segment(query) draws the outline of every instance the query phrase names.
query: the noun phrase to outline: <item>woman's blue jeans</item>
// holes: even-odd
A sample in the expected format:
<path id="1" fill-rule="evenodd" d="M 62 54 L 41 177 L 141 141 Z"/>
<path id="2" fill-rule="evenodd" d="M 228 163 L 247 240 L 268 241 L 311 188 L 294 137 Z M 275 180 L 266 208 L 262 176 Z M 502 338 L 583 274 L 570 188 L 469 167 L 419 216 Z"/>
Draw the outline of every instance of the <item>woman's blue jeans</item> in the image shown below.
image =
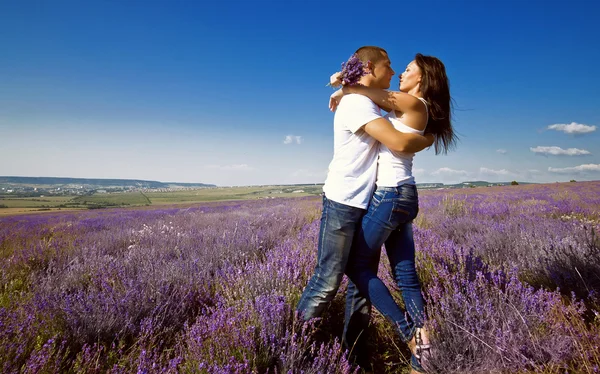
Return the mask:
<path id="1" fill-rule="evenodd" d="M 364 296 L 388 319 L 397 325 L 400 334 L 403 341 L 410 340 L 416 327 L 422 327 L 424 320 L 424 301 L 421 291 L 421 287 L 415 265 L 415 248 L 412 229 L 412 221 L 418 214 L 418 195 L 415 185 L 402 185 L 397 187 L 380 187 L 375 191 L 369 206 L 367 214 L 363 217 L 361 227 L 354 239 L 346 271 L 351 280 L 355 283 L 360 292 Z M 377 267 L 383 243 L 385 246 L 394 278 L 400 289 L 408 315 L 397 305 L 387 287 L 377 276 Z"/>

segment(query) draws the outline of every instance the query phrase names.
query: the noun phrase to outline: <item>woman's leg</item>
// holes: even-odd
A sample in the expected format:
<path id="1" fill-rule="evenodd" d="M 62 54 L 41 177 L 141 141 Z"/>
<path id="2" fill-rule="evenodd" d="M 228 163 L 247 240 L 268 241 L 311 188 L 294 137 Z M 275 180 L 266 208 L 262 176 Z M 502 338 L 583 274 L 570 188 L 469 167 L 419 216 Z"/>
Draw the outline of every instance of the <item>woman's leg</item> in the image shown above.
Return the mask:
<path id="1" fill-rule="evenodd" d="M 413 237 L 412 223 L 407 223 L 402 225 L 389 236 L 385 243 L 387 255 L 390 261 L 392 272 L 402 294 L 406 309 L 410 317 L 410 323 L 411 329 L 418 327 L 423 327 L 425 318 L 424 307 L 425 303 L 421 291 L 421 287 L 415 264 L 415 247 Z"/>
<path id="2" fill-rule="evenodd" d="M 405 306 L 410 318 L 407 322 L 410 341 L 409 344 L 412 353 L 411 364 L 414 372 L 423 373 L 427 372 L 425 368 L 431 353 L 428 333 L 424 327 L 425 315 L 424 307 L 425 303 L 421 291 L 421 287 L 415 265 L 415 250 L 412 227 L 412 223 L 408 223 L 400 226 L 398 230 L 394 231 L 385 242 L 386 249 L 394 277 L 401 291 Z"/>
<path id="3" fill-rule="evenodd" d="M 377 190 L 374 195 L 367 214 L 363 218 L 361 227 L 353 242 L 347 269 L 347 274 L 356 285 L 362 295 L 366 297 L 385 317 L 397 325 L 401 332 L 403 340 L 408 341 L 411 330 L 404 312 L 399 308 L 385 284 L 377 276 L 377 270 L 382 244 L 386 241 L 397 225 L 394 211 L 398 206 L 396 202 L 398 195 L 394 192 L 388 192 Z"/>

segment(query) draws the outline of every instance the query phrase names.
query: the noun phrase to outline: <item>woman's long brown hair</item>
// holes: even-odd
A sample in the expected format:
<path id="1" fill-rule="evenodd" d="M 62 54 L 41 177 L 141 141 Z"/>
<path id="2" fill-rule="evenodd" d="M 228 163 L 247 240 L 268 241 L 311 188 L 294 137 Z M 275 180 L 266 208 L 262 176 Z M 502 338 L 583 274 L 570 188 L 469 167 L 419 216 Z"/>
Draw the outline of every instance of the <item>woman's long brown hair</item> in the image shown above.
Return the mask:
<path id="1" fill-rule="evenodd" d="M 434 144 L 436 154 L 443 153 L 447 153 L 451 149 L 455 147 L 458 139 L 453 129 L 451 121 L 452 107 L 448 78 L 444 64 L 437 58 L 432 56 L 426 56 L 419 53 L 415 55 L 415 63 L 419 66 L 421 73 L 420 91 L 428 104 L 429 114 L 429 120 L 425 132 L 433 134 L 435 139 Z"/>

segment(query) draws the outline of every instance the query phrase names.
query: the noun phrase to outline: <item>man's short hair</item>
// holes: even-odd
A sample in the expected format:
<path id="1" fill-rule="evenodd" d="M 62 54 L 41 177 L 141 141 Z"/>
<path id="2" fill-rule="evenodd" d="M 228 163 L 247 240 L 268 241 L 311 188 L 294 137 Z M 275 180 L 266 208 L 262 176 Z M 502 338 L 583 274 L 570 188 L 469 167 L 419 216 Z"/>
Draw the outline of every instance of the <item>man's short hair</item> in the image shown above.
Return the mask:
<path id="1" fill-rule="evenodd" d="M 361 61 L 365 64 L 369 61 L 374 64 L 375 64 L 384 59 L 388 57 L 387 51 L 381 47 L 373 46 L 363 46 L 358 49 L 355 53 Z"/>

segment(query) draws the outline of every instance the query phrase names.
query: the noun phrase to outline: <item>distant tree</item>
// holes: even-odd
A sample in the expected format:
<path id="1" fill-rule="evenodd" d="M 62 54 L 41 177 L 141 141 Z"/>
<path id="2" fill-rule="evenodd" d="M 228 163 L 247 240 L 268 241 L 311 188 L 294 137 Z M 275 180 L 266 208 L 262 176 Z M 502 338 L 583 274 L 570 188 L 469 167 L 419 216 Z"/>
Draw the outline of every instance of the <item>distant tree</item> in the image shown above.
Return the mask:
<path id="1" fill-rule="evenodd" d="M 518 182 L 513 180 L 511 183 L 511 185 L 519 185 L 519 183 Z"/>
<path id="2" fill-rule="evenodd" d="M 575 182 L 577 181 L 573 179 L 571 180 L 569 181 L 571 182 Z"/>

